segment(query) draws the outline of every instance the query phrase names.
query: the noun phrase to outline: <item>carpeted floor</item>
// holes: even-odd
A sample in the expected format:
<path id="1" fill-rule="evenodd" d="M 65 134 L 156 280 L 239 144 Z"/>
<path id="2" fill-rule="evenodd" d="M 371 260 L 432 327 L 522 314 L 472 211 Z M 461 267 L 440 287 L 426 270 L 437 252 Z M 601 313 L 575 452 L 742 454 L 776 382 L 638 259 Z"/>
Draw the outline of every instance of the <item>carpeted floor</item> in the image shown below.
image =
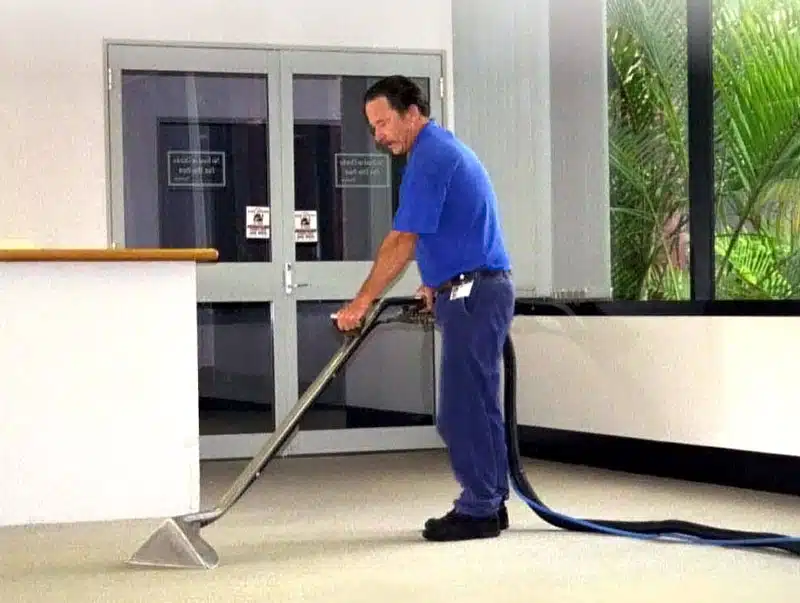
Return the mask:
<path id="1" fill-rule="evenodd" d="M 530 602 L 748 602 L 791 603 L 800 593 L 800 558 L 769 552 L 752 552 L 666 542 L 656 543 L 613 537 L 560 532 L 545 524 L 515 497 L 510 505 L 512 527 L 498 539 L 460 543 L 428 543 L 419 538 L 420 528 L 426 517 L 446 511 L 456 491 L 444 455 L 438 452 L 276 460 L 231 513 L 202 532 L 220 554 L 221 566 L 214 570 L 150 570 L 123 564 L 162 520 L 117 523 L 0 528 L 0 601 L 11 603 L 46 602 L 163 603 L 217 602 L 411 603 Z M 529 479 L 550 506 L 578 516 L 629 519 L 678 518 L 725 527 L 800 534 L 800 498 L 669 481 L 531 461 L 527 463 Z M 243 462 L 213 462 L 203 468 L 204 500 L 211 505 L 238 473 Z"/>

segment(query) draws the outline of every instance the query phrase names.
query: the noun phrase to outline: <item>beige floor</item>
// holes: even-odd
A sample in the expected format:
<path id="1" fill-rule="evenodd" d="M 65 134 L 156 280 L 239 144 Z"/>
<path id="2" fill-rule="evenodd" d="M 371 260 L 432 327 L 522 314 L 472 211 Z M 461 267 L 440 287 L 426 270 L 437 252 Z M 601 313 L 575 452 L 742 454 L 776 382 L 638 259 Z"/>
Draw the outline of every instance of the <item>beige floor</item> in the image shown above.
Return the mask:
<path id="1" fill-rule="evenodd" d="M 461 543 L 427 543 L 418 536 L 424 519 L 447 508 L 456 489 L 441 452 L 276 460 L 231 513 L 202 532 L 220 553 L 221 566 L 214 570 L 154 570 L 124 566 L 124 561 L 161 521 L 0 529 L 0 599 L 1 603 L 64 602 L 304 602 L 336 603 L 443 602 L 538 602 L 671 601 L 777 603 L 797 601 L 800 591 L 800 558 L 766 552 L 755 552 L 559 532 L 543 523 L 515 498 L 511 504 L 512 528 L 499 539 Z M 680 518 L 731 528 L 760 529 L 800 535 L 800 499 L 717 487 L 653 479 L 552 464 L 528 462 L 528 476 L 553 507 L 585 517 L 640 519 Z M 204 498 L 213 502 L 235 476 L 242 464 L 216 462 L 204 466 Z"/>

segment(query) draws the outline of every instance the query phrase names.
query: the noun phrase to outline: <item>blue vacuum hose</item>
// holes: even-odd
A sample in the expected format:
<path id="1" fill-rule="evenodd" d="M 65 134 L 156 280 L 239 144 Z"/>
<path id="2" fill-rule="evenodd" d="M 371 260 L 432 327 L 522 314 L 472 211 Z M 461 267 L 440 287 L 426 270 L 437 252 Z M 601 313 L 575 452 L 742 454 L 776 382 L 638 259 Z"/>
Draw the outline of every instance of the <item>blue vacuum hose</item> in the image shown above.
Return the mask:
<path id="1" fill-rule="evenodd" d="M 761 533 L 724 529 L 678 520 L 644 521 L 623 521 L 578 519 L 553 511 L 540 499 L 528 481 L 521 465 L 516 414 L 516 388 L 517 380 L 515 348 L 509 333 L 503 348 L 504 372 L 504 404 L 505 426 L 510 476 L 513 488 L 517 494 L 542 520 L 555 527 L 570 531 L 595 533 L 649 540 L 664 539 L 684 541 L 688 543 L 729 547 L 762 548 L 773 548 L 800 556 L 800 538 L 768 533 Z"/>

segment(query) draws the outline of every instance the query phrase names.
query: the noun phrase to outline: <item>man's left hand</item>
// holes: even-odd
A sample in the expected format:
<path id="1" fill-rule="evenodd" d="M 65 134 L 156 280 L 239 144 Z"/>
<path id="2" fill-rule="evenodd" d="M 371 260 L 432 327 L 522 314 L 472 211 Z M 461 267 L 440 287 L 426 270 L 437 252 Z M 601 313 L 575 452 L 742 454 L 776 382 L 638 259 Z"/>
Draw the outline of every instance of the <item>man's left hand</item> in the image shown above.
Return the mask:
<path id="1" fill-rule="evenodd" d="M 355 330 L 360 326 L 370 307 L 370 302 L 364 300 L 359 298 L 356 298 L 341 308 L 336 314 L 336 323 L 337 327 L 340 331 L 347 332 Z"/>

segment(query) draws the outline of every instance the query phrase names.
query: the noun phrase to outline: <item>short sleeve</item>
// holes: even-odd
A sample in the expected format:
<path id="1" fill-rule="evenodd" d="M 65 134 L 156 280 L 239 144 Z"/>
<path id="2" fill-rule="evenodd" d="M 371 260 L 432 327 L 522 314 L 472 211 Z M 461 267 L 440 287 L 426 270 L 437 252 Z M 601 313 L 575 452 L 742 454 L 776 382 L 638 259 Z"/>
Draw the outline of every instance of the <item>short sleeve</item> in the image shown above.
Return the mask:
<path id="1" fill-rule="evenodd" d="M 438 157 L 429 159 L 423 156 L 419 156 L 412 159 L 407 166 L 400 187 L 400 197 L 398 210 L 395 216 L 393 227 L 396 231 L 420 234 L 432 234 L 437 231 L 441 214 L 453 176 L 460 162 L 460 157 Z"/>

